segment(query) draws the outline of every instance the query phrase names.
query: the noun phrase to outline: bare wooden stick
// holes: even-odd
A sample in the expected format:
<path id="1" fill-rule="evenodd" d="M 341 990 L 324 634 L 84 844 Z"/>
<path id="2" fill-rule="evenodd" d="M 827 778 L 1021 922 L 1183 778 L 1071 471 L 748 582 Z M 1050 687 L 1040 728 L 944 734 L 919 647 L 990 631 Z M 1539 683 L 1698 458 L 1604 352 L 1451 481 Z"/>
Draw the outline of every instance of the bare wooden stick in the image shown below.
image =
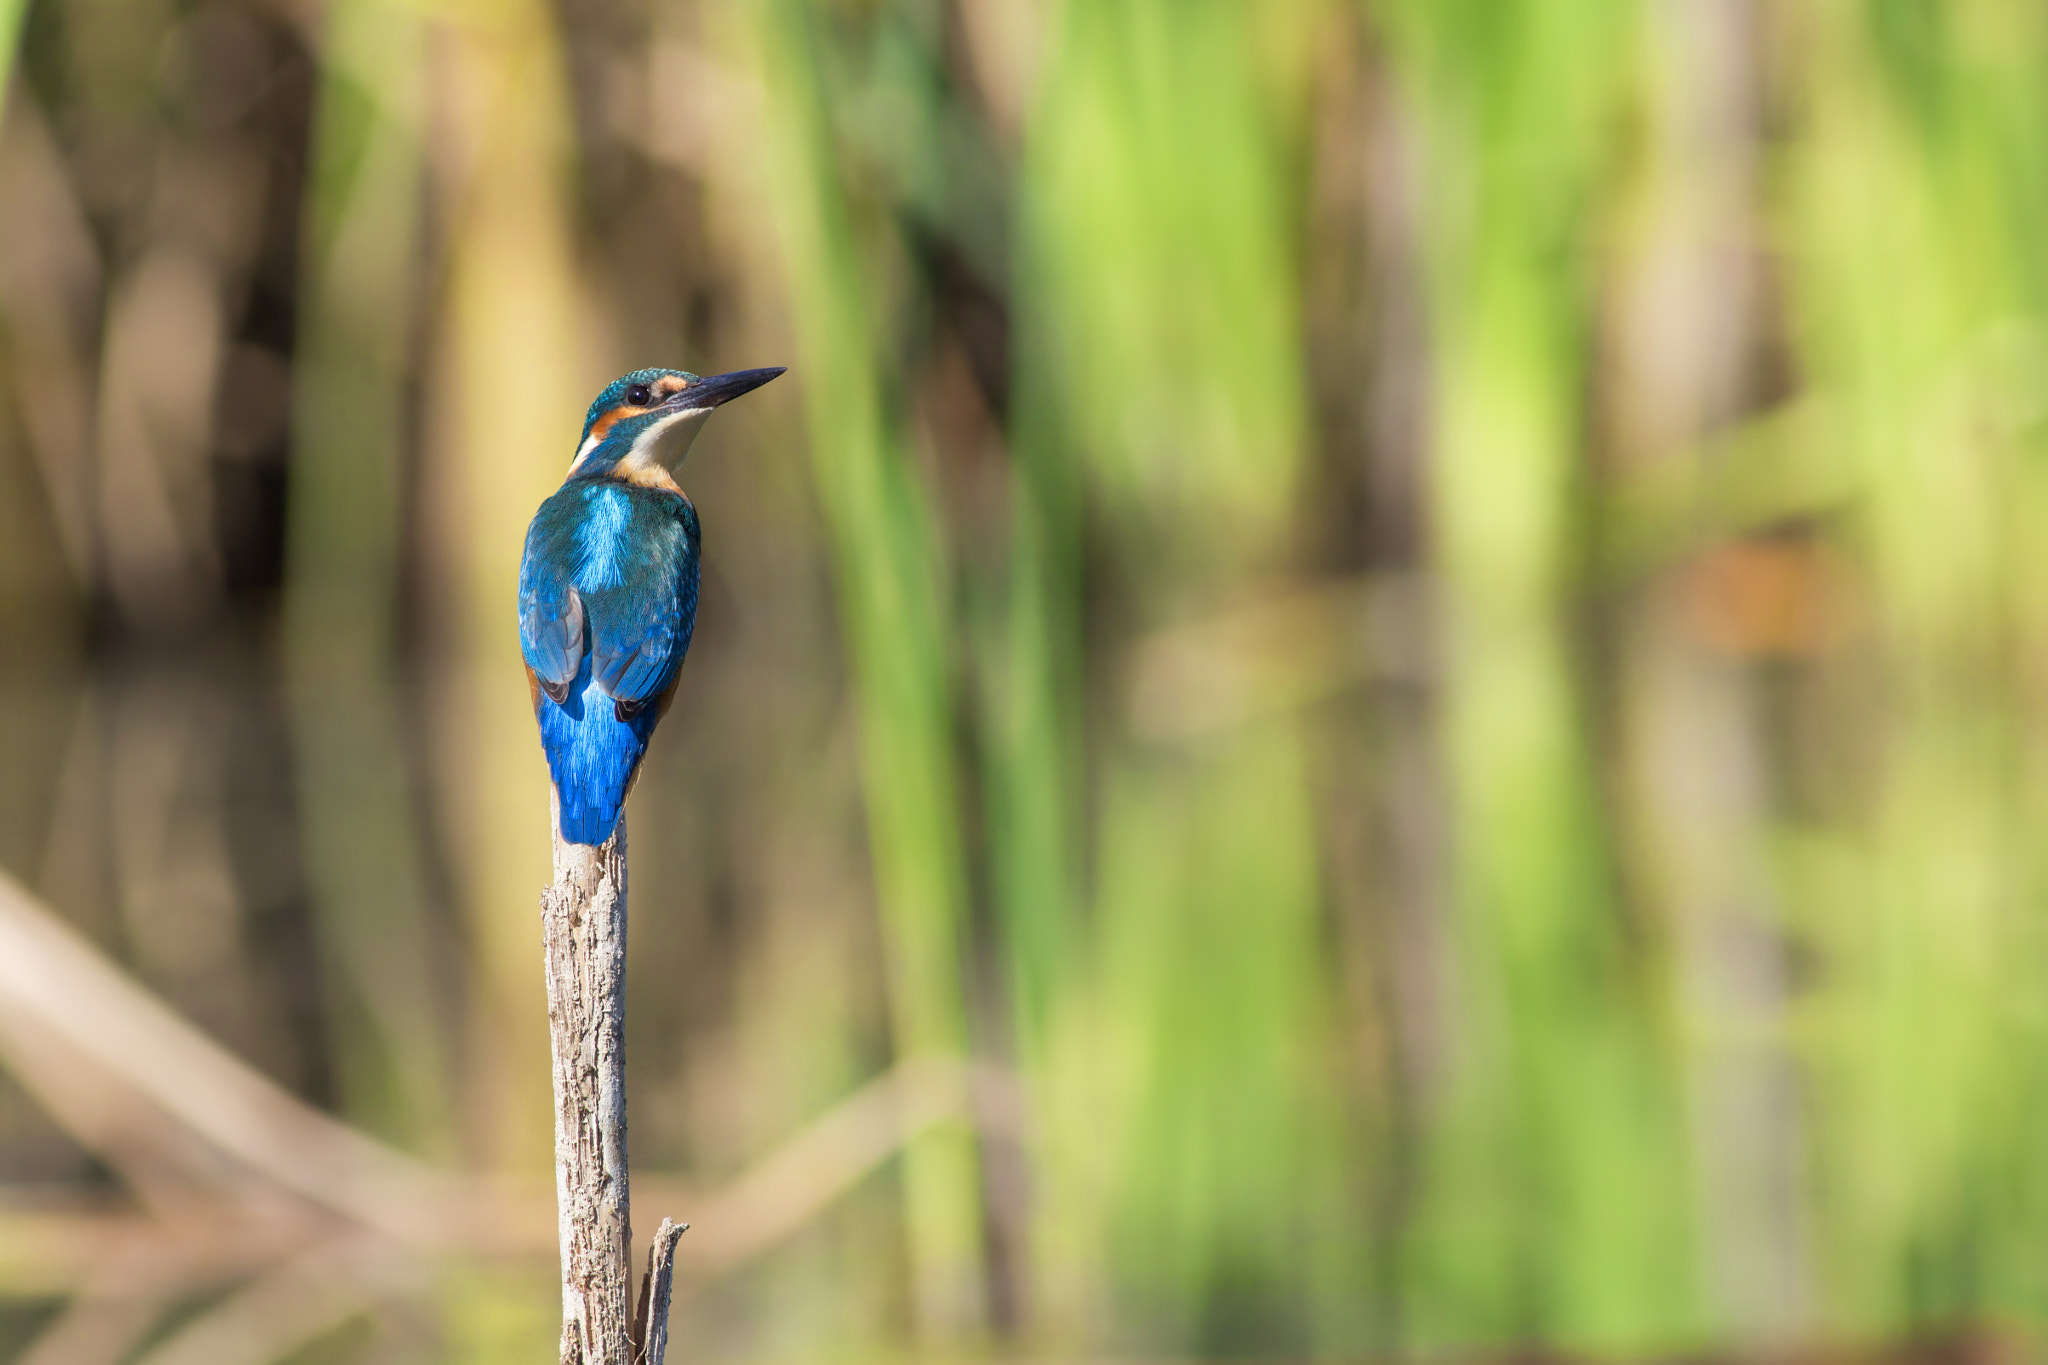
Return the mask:
<path id="1" fill-rule="evenodd" d="M 556 1177 L 563 1300 L 560 1365 L 633 1365 L 630 1215 L 624 1075 L 624 995 L 627 931 L 626 827 L 622 818 L 613 836 L 600 848 L 570 843 L 562 839 L 557 808 L 553 846 L 553 882 L 542 901 L 555 1108 Z"/>
<path id="2" fill-rule="evenodd" d="M 681 1234 L 689 1228 L 664 1217 L 653 1242 L 648 1268 L 643 1280 L 634 1329 L 636 1360 L 640 1365 L 663 1365 L 667 1340 L 667 1322 L 672 1296 L 675 1249 Z"/>

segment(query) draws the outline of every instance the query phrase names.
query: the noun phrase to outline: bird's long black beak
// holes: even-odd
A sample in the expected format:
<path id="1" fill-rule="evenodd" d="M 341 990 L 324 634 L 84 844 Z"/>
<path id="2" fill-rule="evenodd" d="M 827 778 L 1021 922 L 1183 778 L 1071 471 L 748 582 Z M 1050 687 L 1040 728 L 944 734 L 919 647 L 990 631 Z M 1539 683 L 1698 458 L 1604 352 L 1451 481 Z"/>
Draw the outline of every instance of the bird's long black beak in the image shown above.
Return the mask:
<path id="1" fill-rule="evenodd" d="M 686 410 L 711 409 L 758 388 L 785 372 L 784 366 L 745 370 L 701 378 L 670 398 L 666 406 Z"/>

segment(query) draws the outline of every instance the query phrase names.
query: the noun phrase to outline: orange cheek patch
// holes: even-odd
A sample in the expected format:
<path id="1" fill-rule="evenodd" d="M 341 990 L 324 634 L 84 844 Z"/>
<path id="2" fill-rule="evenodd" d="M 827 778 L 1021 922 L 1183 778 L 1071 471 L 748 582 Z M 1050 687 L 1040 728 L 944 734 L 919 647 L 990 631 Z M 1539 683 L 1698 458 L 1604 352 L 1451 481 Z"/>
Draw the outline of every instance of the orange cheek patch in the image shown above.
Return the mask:
<path id="1" fill-rule="evenodd" d="M 602 441 L 618 422 L 639 415 L 651 409 L 622 405 L 603 414 L 591 425 L 588 438 Z"/>

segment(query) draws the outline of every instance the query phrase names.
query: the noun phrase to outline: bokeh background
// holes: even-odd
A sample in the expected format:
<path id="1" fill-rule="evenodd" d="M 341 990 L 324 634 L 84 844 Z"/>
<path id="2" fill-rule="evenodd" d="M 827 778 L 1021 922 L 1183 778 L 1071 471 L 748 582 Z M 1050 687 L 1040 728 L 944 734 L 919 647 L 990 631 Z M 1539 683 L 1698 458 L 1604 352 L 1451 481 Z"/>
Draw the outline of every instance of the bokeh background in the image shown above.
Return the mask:
<path id="1" fill-rule="evenodd" d="M 547 795 L 515 644 L 514 578 L 525 519 L 563 474 L 590 394 L 629 367 L 793 368 L 716 419 L 688 462 L 709 566 L 693 655 L 632 804 L 631 1129 L 640 1226 L 686 1218 L 674 1352 L 681 1360 L 2025 1358 L 2048 1294 L 2048 10 L 2008 0 L 4 0 L 0 8 L 0 641 L 0 1358 L 50 1365 L 551 1361 L 557 1322 L 538 893 L 547 875 Z"/>

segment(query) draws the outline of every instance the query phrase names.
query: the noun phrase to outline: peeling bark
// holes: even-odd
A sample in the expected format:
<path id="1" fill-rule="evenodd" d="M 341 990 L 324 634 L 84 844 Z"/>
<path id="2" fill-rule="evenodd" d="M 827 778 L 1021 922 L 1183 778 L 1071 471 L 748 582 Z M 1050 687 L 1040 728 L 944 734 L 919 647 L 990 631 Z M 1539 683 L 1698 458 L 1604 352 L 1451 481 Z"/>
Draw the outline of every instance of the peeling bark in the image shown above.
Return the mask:
<path id="1" fill-rule="evenodd" d="M 561 1365 L 635 1365 L 632 1325 L 630 1202 L 624 1081 L 624 989 L 627 931 L 626 829 L 623 818 L 611 839 L 598 848 L 564 842 L 556 825 L 553 848 L 553 882 L 542 902 L 555 1109 L 555 1156 L 563 1298 Z"/>

